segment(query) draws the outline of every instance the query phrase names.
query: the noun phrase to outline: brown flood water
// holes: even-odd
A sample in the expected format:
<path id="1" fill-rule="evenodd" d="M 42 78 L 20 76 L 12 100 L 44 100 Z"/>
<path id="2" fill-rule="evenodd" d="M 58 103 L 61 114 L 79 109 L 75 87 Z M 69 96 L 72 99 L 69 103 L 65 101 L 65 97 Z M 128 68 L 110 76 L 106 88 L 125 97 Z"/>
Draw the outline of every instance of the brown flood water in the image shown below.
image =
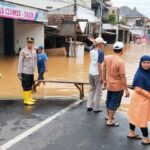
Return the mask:
<path id="1" fill-rule="evenodd" d="M 90 61 L 89 57 L 89 53 L 86 53 L 84 58 L 78 58 L 56 57 L 49 57 L 49 66 L 48 71 L 45 75 L 45 79 L 56 80 L 78 81 L 88 82 L 88 70 Z M 0 80 L 0 99 L 10 99 L 21 98 L 22 92 L 21 84 L 16 75 L 17 75 L 17 69 L 18 57 L 8 57 L 0 56 L 0 73 L 2 74 L 2 78 Z M 138 66 L 139 61 L 140 57 L 144 54 L 150 54 L 150 47 L 145 45 L 132 45 L 130 46 L 126 46 L 126 48 L 125 53 L 123 57 L 126 63 L 126 67 L 128 84 L 131 84 L 135 72 Z M 78 92 L 74 86 L 72 85 L 65 84 L 61 84 L 47 83 L 45 86 L 41 85 L 38 89 L 37 93 L 35 95 L 36 97 L 49 96 L 78 96 Z M 107 46 L 105 49 L 105 55 L 112 54 L 111 46 Z M 88 92 L 88 88 L 87 86 L 85 91 L 87 96 Z M 35 78 L 37 78 L 37 74 L 36 72 Z M 105 96 L 105 91 L 104 94 Z"/>

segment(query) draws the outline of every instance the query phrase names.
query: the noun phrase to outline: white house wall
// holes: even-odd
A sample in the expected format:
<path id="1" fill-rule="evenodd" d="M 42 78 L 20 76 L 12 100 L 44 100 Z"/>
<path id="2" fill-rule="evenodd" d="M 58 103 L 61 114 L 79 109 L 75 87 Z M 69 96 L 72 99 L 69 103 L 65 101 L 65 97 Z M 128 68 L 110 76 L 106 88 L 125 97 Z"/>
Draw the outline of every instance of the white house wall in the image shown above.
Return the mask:
<path id="1" fill-rule="evenodd" d="M 14 22 L 14 36 L 15 38 L 14 41 L 16 54 L 18 52 L 19 48 L 24 48 L 26 45 L 26 38 L 29 37 L 33 37 L 35 40 L 35 46 L 40 45 L 44 45 L 44 25 L 42 24 L 31 24 L 19 23 L 15 21 Z"/>
<path id="2" fill-rule="evenodd" d="M 130 19 L 128 19 L 127 24 L 128 25 L 132 27 L 134 26 L 137 19 L 135 18 L 136 19 L 132 18 Z"/>
<path id="3" fill-rule="evenodd" d="M 80 19 L 87 19 L 88 21 L 92 23 L 93 22 L 100 22 L 100 18 L 96 17 L 94 11 L 90 10 L 86 8 L 82 7 L 79 6 L 77 12 L 77 18 Z"/>
<path id="4" fill-rule="evenodd" d="M 143 36 L 145 35 L 145 30 L 143 29 L 134 29 L 130 30 L 131 33 L 136 35 Z"/>

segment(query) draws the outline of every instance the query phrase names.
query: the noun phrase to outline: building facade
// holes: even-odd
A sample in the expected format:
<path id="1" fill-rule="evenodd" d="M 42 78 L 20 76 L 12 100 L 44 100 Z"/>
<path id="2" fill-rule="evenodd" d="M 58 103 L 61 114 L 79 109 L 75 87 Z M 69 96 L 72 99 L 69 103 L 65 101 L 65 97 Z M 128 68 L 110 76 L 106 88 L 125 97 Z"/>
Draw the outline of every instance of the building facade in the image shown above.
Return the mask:
<path id="1" fill-rule="evenodd" d="M 133 36 L 145 36 L 146 30 L 145 25 L 145 21 L 146 17 L 137 10 L 136 8 L 132 9 L 126 6 L 124 6 L 120 8 L 119 19 L 119 21 L 123 22 L 128 26 L 130 27 L 130 32 L 131 32 Z"/>
<path id="2" fill-rule="evenodd" d="M 18 53 L 20 49 L 24 48 L 26 44 L 26 37 L 30 36 L 35 38 L 35 45 L 42 44 L 44 45 L 44 23 L 47 22 L 47 11 L 42 9 L 38 9 L 36 8 L 18 4 L 16 3 L 1 1 L 0 2 L 0 54 L 3 55 L 14 55 Z"/>
<path id="3" fill-rule="evenodd" d="M 41 44 L 44 45 L 46 36 L 45 33 L 45 27 L 48 21 L 48 11 L 52 11 L 61 8 L 67 7 L 74 4 L 74 0 L 67 0 L 63 1 L 57 0 L 28 0 L 24 1 L 16 0 L 2 0 L 4 1 L 0 1 L 0 48 L 0 54 L 13 55 L 18 53 L 20 49 L 21 49 L 25 46 L 26 42 L 26 37 L 31 36 L 35 38 L 35 45 Z M 77 0 L 77 5 L 82 7 L 88 10 L 91 9 L 91 0 L 85 1 L 87 0 Z M 81 12 L 81 14 L 82 18 L 80 19 L 84 19 L 84 17 L 88 18 L 88 12 L 87 15 L 83 12 L 84 13 Z M 86 23 L 80 23 L 82 27 L 81 31 L 85 30 Z M 84 14 L 84 16 L 82 16 L 82 14 Z"/>

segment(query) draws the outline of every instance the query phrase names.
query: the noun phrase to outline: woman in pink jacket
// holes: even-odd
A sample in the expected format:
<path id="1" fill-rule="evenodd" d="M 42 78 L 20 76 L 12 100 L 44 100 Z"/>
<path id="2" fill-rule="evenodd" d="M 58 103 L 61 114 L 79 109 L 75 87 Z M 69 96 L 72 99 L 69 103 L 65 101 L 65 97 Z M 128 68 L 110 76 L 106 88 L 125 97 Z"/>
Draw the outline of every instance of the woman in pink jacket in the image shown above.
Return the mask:
<path id="1" fill-rule="evenodd" d="M 140 65 L 136 73 L 134 78 L 133 85 L 134 91 L 132 96 L 130 105 L 129 109 L 128 114 L 130 125 L 130 131 L 128 134 L 128 138 L 131 139 L 142 139 L 140 136 L 135 133 L 135 128 L 138 127 L 141 129 L 143 136 L 143 140 L 142 144 L 145 145 L 150 145 L 150 139 L 148 136 L 148 121 L 150 121 L 150 56 L 146 55 L 142 57 L 141 58 Z"/>

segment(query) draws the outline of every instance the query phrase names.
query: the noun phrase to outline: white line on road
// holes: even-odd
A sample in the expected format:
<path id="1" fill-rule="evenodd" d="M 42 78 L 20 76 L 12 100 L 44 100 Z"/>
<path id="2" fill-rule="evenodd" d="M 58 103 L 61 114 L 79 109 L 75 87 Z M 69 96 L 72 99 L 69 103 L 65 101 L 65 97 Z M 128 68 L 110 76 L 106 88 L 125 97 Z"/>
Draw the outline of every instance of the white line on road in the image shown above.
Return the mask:
<path id="1" fill-rule="evenodd" d="M 0 150 L 6 150 L 13 146 L 14 145 L 22 140 L 35 132 L 46 125 L 51 122 L 55 119 L 59 117 L 74 107 L 75 107 L 83 102 L 82 100 L 78 100 L 78 101 L 72 104 L 58 112 L 52 116 L 43 121 L 29 129 L 17 136 L 12 139 L 6 143 L 1 146 L 0 145 Z"/>

